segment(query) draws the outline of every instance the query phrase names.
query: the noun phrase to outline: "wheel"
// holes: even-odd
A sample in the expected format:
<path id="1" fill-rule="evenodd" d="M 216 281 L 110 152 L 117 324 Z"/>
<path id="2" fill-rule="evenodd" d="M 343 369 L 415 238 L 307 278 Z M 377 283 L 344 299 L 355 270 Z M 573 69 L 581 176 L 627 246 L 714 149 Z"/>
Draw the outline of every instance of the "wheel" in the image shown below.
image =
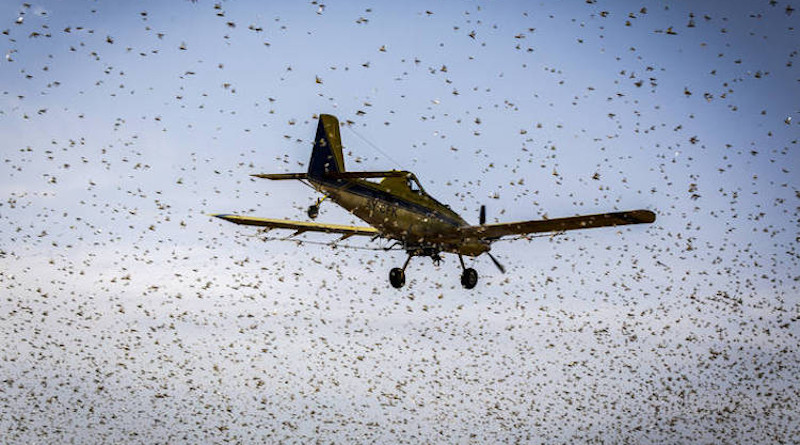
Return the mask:
<path id="1" fill-rule="evenodd" d="M 391 285 L 395 288 L 400 288 L 404 285 L 405 281 L 405 275 L 404 271 L 400 268 L 393 268 L 390 272 L 389 277 Z"/>
<path id="2" fill-rule="evenodd" d="M 308 217 L 315 220 L 319 213 L 319 206 L 317 205 L 310 205 L 307 211 Z"/>
<path id="3" fill-rule="evenodd" d="M 474 268 L 468 268 L 464 270 L 461 276 L 461 282 L 463 287 L 467 289 L 471 289 L 475 287 L 477 283 L 478 279 L 478 275 Z"/>

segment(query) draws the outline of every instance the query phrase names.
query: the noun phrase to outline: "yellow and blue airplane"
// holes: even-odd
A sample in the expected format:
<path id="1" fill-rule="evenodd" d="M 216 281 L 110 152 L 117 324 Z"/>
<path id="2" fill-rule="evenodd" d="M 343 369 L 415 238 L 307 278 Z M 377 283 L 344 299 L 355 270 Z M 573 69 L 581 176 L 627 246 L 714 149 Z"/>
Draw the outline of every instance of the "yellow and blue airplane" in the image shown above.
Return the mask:
<path id="1" fill-rule="evenodd" d="M 306 232 L 319 232 L 342 234 L 341 240 L 354 236 L 363 236 L 393 240 L 409 254 L 402 268 L 393 268 L 389 275 L 391 285 L 397 289 L 405 284 L 405 270 L 413 256 L 429 256 L 437 265 L 441 258 L 440 253 L 452 253 L 458 256 L 462 268 L 461 283 L 467 289 L 475 288 L 479 276 L 474 268 L 465 268 L 463 256 L 475 257 L 486 253 L 502 273 L 504 268 L 489 252 L 491 243 L 503 237 L 510 236 L 655 222 L 655 214 L 647 209 L 541 220 L 492 224 L 485 224 L 485 205 L 480 208 L 479 225 L 470 225 L 447 205 L 441 203 L 426 193 L 413 173 L 399 170 L 383 171 L 349 172 L 345 170 L 340 134 L 340 126 L 336 116 L 321 114 L 319 120 L 308 171 L 304 173 L 257 174 L 251 176 L 273 180 L 300 180 L 324 195 L 308 209 L 308 217 L 316 219 L 322 200 L 329 199 L 367 223 L 371 227 L 342 225 L 220 214 L 211 215 L 236 224 L 264 227 L 268 229 L 294 229 L 296 235 Z"/>

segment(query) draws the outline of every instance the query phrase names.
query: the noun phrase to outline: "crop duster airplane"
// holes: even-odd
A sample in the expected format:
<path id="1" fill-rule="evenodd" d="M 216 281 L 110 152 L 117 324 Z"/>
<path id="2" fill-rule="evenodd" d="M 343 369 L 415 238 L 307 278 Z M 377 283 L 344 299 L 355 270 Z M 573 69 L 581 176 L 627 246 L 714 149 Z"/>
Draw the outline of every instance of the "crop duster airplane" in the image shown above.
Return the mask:
<path id="1" fill-rule="evenodd" d="M 462 268 L 461 283 L 467 289 L 475 288 L 479 276 L 474 268 L 465 268 L 463 256 L 475 257 L 486 253 L 502 273 L 505 269 L 489 252 L 491 243 L 508 236 L 655 222 L 655 214 L 647 209 L 551 219 L 493 224 L 485 224 L 485 205 L 480 208 L 479 225 L 470 225 L 448 206 L 439 202 L 426 193 L 413 173 L 406 171 L 380 171 L 350 172 L 345 170 L 338 119 L 334 116 L 321 114 L 319 120 L 308 171 L 303 173 L 253 174 L 254 177 L 275 180 L 299 180 L 325 195 L 307 210 L 311 220 L 317 217 L 320 203 L 326 198 L 336 203 L 367 223 L 370 227 L 318 223 L 222 214 L 211 215 L 236 224 L 264 227 L 268 229 L 294 229 L 296 235 L 307 232 L 341 233 L 340 241 L 355 235 L 393 240 L 407 252 L 408 256 L 402 268 L 397 267 L 390 270 L 389 281 L 394 288 L 401 288 L 405 282 L 405 270 L 413 256 L 430 256 L 437 265 L 441 258 L 440 253 L 457 254 Z"/>

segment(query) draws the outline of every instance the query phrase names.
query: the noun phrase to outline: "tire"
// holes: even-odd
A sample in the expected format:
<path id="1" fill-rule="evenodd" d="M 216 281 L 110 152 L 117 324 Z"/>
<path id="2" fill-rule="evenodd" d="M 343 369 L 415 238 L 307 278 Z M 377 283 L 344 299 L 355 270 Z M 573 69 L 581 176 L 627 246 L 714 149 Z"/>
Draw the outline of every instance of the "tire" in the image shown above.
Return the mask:
<path id="1" fill-rule="evenodd" d="M 394 268 L 390 270 L 389 279 L 390 282 L 393 287 L 399 289 L 404 285 L 405 281 L 405 275 L 404 271 L 400 268 Z"/>
<path id="2" fill-rule="evenodd" d="M 461 276 L 461 282 L 463 287 L 467 289 L 471 289 L 475 287 L 477 283 L 478 279 L 478 275 L 475 269 L 471 268 L 466 268 Z"/>
<path id="3" fill-rule="evenodd" d="M 319 206 L 315 205 L 310 205 L 307 211 L 307 215 L 312 219 L 316 219 L 319 213 Z"/>

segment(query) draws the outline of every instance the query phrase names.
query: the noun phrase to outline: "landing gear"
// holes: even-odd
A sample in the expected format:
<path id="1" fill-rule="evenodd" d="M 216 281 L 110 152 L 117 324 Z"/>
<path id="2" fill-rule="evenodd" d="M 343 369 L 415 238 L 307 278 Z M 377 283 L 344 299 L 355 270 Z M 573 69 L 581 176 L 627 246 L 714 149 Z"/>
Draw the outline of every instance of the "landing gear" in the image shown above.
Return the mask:
<path id="1" fill-rule="evenodd" d="M 390 269 L 389 280 L 392 287 L 399 289 L 403 287 L 405 283 L 405 271 L 410 261 L 413 256 L 428 256 L 433 260 L 434 264 L 438 266 L 442 259 L 439 250 L 433 248 L 428 247 L 424 248 L 408 249 L 408 257 L 402 268 L 398 267 Z M 478 279 L 478 274 L 476 270 L 472 268 L 467 268 L 464 263 L 463 258 L 460 254 L 459 259 L 462 268 L 461 281 L 462 286 L 467 289 L 472 289 L 477 285 Z"/>
<path id="2" fill-rule="evenodd" d="M 392 268 L 389 275 L 389 279 L 392 286 L 397 289 L 401 288 L 405 283 L 405 271 L 412 257 L 410 253 L 402 268 Z"/>
<path id="3" fill-rule="evenodd" d="M 472 289 L 476 286 L 478 279 L 478 275 L 475 269 L 471 268 L 466 268 L 463 272 L 461 276 L 461 283 L 464 288 L 468 289 Z"/>
<path id="4" fill-rule="evenodd" d="M 459 260 L 463 270 L 461 277 L 461 283 L 464 288 L 468 289 L 472 289 L 476 286 L 478 279 L 478 275 L 475 269 L 471 268 L 466 268 L 464 264 L 463 258 L 459 253 Z"/>
<path id="5" fill-rule="evenodd" d="M 405 274 L 403 269 L 399 268 L 394 268 L 390 270 L 389 278 L 390 282 L 393 287 L 398 289 L 402 287 L 405 283 Z"/>

